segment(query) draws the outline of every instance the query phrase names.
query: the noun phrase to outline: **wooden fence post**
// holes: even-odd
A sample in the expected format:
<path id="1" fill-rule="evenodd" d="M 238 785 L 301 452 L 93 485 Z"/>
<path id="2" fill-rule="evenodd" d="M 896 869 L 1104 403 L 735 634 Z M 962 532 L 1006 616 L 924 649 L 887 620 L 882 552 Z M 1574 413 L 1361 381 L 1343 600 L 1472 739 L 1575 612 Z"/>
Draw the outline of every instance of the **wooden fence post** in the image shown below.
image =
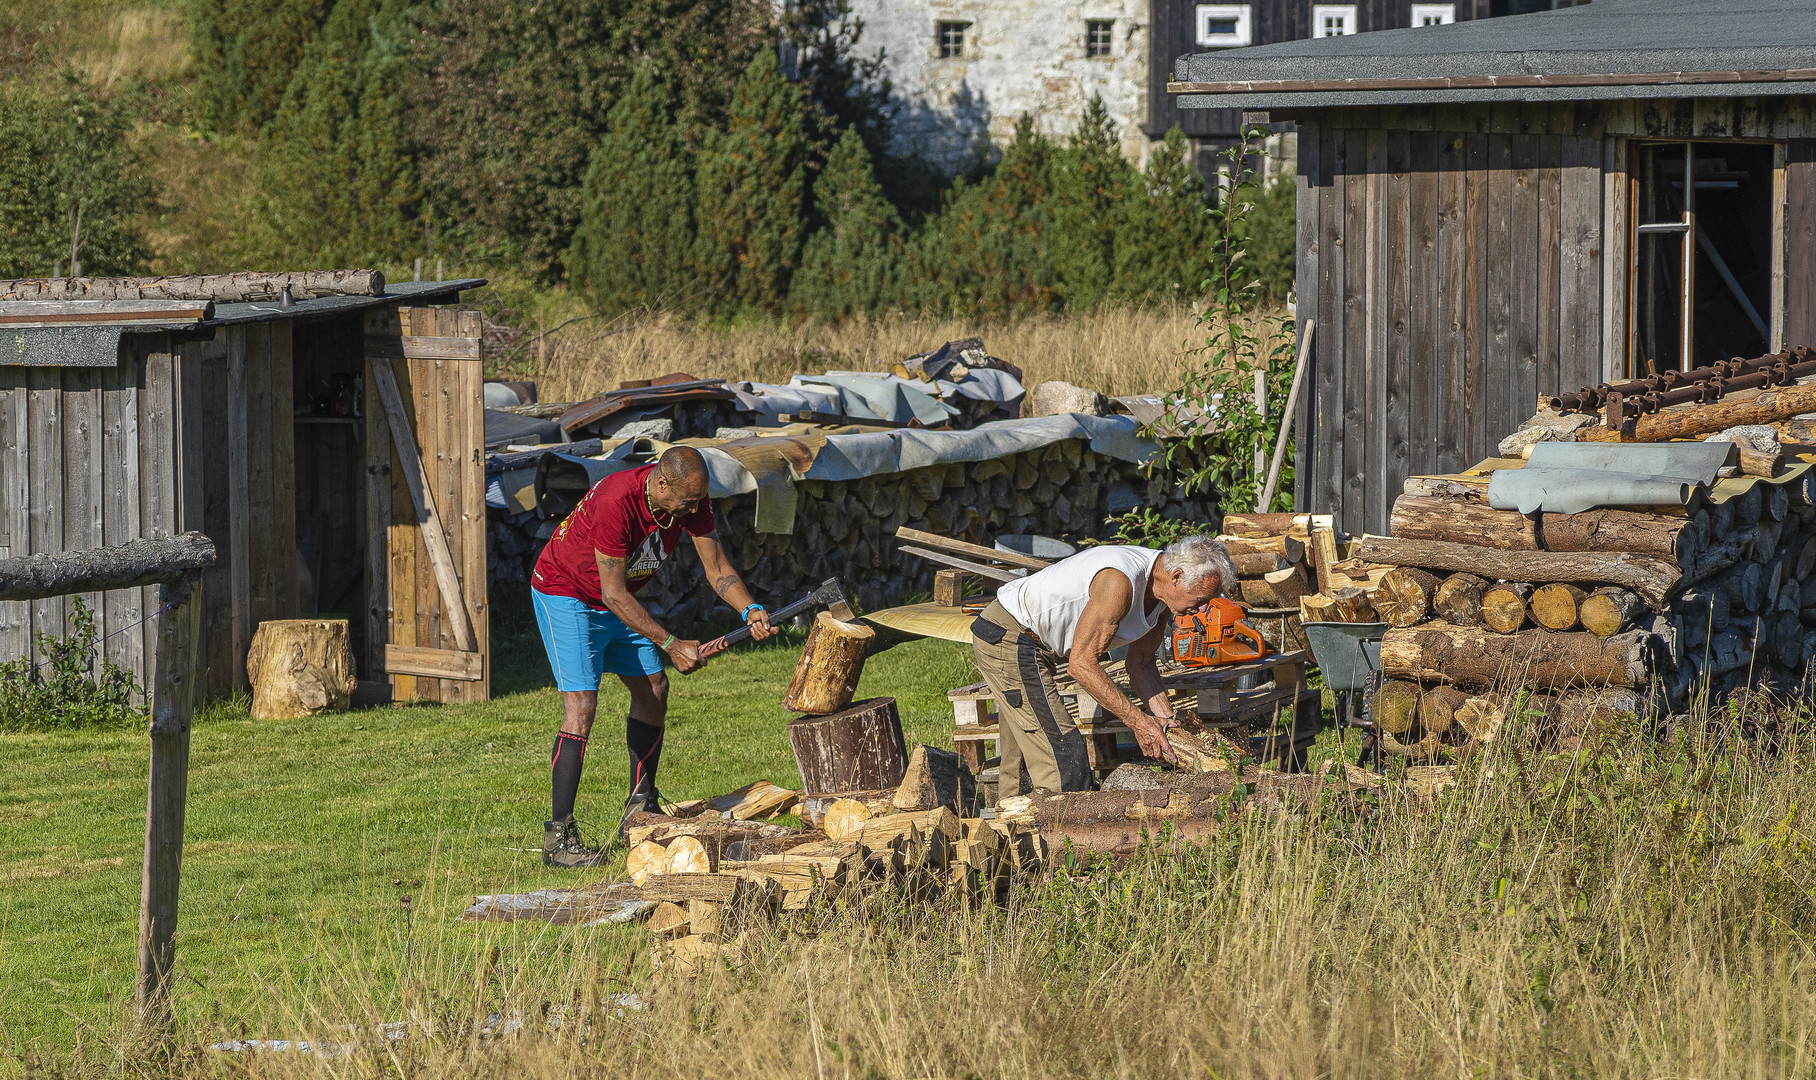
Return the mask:
<path id="1" fill-rule="evenodd" d="M 135 1005 L 141 1025 L 167 1033 L 173 1026 L 168 984 L 174 959 L 173 935 L 176 928 L 190 742 L 202 593 L 199 573 L 160 587 L 158 650 L 151 695 L 150 762 Z"/>

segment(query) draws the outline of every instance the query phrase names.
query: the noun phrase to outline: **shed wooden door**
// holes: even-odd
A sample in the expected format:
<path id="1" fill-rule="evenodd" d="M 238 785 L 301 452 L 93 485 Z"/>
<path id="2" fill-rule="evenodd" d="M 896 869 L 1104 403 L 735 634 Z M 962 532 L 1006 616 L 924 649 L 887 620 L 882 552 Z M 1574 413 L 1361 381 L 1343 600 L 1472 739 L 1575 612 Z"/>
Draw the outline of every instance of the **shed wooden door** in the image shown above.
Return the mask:
<path id="1" fill-rule="evenodd" d="M 401 308 L 371 312 L 366 319 L 367 376 L 364 395 L 368 572 L 367 671 L 385 673 L 396 700 L 477 701 L 489 699 L 489 662 L 480 313 L 449 308 Z M 386 370 L 395 384 L 420 470 L 400 452 L 384 394 Z M 424 477 L 422 506 L 411 490 L 410 476 Z M 448 604 L 449 568 L 455 581 L 457 607 Z M 431 519 L 439 523 L 440 544 L 431 533 Z"/>

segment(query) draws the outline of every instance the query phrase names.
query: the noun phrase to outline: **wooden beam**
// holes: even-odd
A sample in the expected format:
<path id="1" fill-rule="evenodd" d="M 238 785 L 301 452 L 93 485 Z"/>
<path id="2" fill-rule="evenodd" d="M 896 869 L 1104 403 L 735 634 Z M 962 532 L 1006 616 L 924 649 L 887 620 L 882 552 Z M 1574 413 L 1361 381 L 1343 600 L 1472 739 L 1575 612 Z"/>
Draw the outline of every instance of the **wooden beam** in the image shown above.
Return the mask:
<path id="1" fill-rule="evenodd" d="M 896 535 L 899 540 L 958 555 L 1000 563 L 1013 567 L 1033 571 L 1044 569 L 1051 564 L 1051 560 L 1002 551 L 903 526 L 896 530 Z"/>
<path id="2" fill-rule="evenodd" d="M 201 301 L 84 300 L 80 301 L 0 301 L 0 327 L 21 328 L 100 324 L 125 324 L 163 327 L 192 325 L 213 315 L 213 302 Z"/>
<path id="3" fill-rule="evenodd" d="M 1335 93 L 1363 91 L 1415 91 L 1661 85 L 1735 84 L 1816 81 L 1816 69 L 1793 69 L 1785 70 L 1749 70 L 1625 73 L 1582 73 L 1542 75 L 1447 76 L 1364 79 L 1325 79 L 1168 82 L 1166 92 L 1175 94 Z"/>
<path id="4" fill-rule="evenodd" d="M 908 545 L 899 545 L 898 550 L 905 554 L 913 555 L 962 570 L 1002 583 L 1006 583 L 1015 580 L 1019 576 L 1011 570 L 974 562 L 945 553 Z"/>
<path id="5" fill-rule="evenodd" d="M 454 359 L 482 360 L 482 339 L 478 337 L 368 334 L 365 339 L 366 354 L 369 358 Z"/>
<path id="6" fill-rule="evenodd" d="M 483 657 L 477 652 L 465 652 L 433 648 L 387 644 L 383 646 L 384 670 L 391 674 L 403 674 L 477 682 L 483 678 Z"/>
<path id="7" fill-rule="evenodd" d="M 436 508 L 426 471 L 414 440 L 405 406 L 389 363 L 381 360 L 368 364 L 390 424 L 393 440 L 416 511 L 425 546 L 449 622 L 462 651 L 476 653 L 478 646 L 442 523 Z"/>
<path id="8" fill-rule="evenodd" d="M 0 560 L 0 600 L 31 600 L 76 593 L 95 592 L 171 583 L 212 566 L 217 556 L 213 541 L 197 531 L 171 537 L 135 540 L 121 545 L 73 552 L 33 555 Z"/>

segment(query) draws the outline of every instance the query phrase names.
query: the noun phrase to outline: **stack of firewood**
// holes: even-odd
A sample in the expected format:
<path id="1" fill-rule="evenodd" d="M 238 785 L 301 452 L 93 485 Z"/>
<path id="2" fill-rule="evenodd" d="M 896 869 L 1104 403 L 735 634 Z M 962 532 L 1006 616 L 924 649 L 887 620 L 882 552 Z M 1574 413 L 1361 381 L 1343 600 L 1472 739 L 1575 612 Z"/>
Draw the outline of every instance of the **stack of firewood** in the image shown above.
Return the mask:
<path id="1" fill-rule="evenodd" d="M 1371 592 L 1352 598 L 1347 612 L 1336 596 L 1307 596 L 1304 617 L 1387 623 L 1380 650 L 1384 683 L 1374 699 L 1374 717 L 1381 730 L 1413 756 L 1431 756 L 1447 745 L 1495 737 L 1510 687 L 1534 692 L 1524 711 L 1544 736 L 1572 741 L 1600 729 L 1614 713 L 1678 714 L 1705 688 L 1714 700 L 1743 685 L 1790 691 L 1800 686 L 1816 648 L 1816 488 L 1806 476 L 1785 482 L 1743 478 L 1718 481 L 1710 499 L 1685 507 L 1523 514 L 1489 508 L 1481 478 L 1411 478 L 1392 508 L 1390 537 L 1364 537 L 1354 548 L 1361 563 L 1384 569 Z"/>
<path id="2" fill-rule="evenodd" d="M 645 814 L 627 831 L 629 884 L 608 885 L 612 899 L 650 903 L 646 927 L 667 943 L 667 955 L 685 970 L 696 969 L 704 960 L 734 959 L 741 950 L 741 934 L 781 913 L 801 912 L 841 897 L 889 889 L 920 901 L 951 894 L 970 899 L 990 899 L 1006 891 L 1017 879 L 1039 873 L 1048 853 L 1038 829 L 1022 824 L 959 817 L 950 807 L 872 816 L 861 802 L 838 802 L 826 812 L 823 830 L 807 831 L 724 820 L 672 821 Z"/>

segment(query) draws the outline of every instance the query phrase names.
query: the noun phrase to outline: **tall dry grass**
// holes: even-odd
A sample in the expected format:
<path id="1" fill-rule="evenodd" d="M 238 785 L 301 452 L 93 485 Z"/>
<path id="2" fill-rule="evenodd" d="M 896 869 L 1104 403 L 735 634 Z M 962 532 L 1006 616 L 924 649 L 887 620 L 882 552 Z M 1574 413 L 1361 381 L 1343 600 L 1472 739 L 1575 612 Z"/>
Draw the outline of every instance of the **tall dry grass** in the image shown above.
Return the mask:
<path id="1" fill-rule="evenodd" d="M 886 370 L 890 363 L 959 338 L 981 336 L 992 354 L 1023 367 L 1028 385 L 1059 379 L 1114 395 L 1158 392 L 1178 387 L 1189 350 L 1202 344 L 1205 335 L 1188 306 L 1110 309 L 1097 313 L 1031 318 L 994 324 L 959 319 L 903 316 L 836 326 L 816 324 L 699 325 L 661 316 L 625 318 L 609 325 L 593 320 L 570 323 L 542 336 L 532 333 L 513 363 L 516 371 L 538 382 L 539 397 L 546 401 L 579 400 L 618 386 L 622 382 L 681 370 L 697 376 L 785 383 L 793 373 L 817 374 L 829 369 Z"/>
<path id="2" fill-rule="evenodd" d="M 692 980 L 647 968 L 648 937 L 635 930 L 509 924 L 471 936 L 445 924 L 387 922 L 366 939 L 302 943 L 295 966 L 271 974 L 268 1006 L 256 1018 L 212 1017 L 192 1031 L 172 1074 L 268 1078 L 461 1077 L 1028 1077 L 1810 1077 L 1816 1069 L 1816 877 L 1806 809 L 1816 798 L 1813 746 L 1806 736 L 1772 757 L 1749 744 L 1631 739 L 1569 757 L 1520 753 L 1510 738 L 1434 801 L 1335 793 L 1325 805 L 1230 813 L 1223 835 L 1203 848 L 1158 844 L 1123 865 L 1074 868 L 1015 895 L 1006 907 L 919 906 L 903 900 L 833 913 L 787 936 L 756 930 L 745 963 Z M 201 1044 L 245 1031 L 336 1043 L 332 1054 L 220 1053 Z"/>

